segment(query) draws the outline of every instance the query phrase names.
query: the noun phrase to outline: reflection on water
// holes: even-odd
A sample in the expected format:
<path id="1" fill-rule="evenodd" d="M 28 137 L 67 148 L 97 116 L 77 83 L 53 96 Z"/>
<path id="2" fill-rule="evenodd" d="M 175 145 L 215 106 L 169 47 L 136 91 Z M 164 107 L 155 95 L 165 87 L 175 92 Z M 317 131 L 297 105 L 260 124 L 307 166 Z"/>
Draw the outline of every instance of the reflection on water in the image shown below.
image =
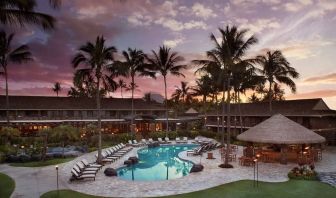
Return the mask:
<path id="1" fill-rule="evenodd" d="M 133 166 L 118 169 L 118 176 L 124 179 L 129 180 L 149 181 L 154 180 L 163 180 L 179 178 L 183 176 L 188 175 L 191 168 L 193 164 L 188 161 L 184 161 L 177 157 L 180 152 L 191 149 L 196 147 L 196 145 L 171 145 L 167 146 L 162 146 L 154 148 L 146 148 L 138 150 L 139 163 Z"/>

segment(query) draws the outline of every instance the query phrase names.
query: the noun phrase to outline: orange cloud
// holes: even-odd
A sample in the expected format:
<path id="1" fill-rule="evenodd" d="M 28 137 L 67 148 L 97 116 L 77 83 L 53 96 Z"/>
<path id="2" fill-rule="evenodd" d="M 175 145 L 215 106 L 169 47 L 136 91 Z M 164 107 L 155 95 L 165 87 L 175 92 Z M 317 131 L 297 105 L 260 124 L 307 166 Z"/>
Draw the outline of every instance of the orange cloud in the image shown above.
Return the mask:
<path id="1" fill-rule="evenodd" d="M 311 77 L 304 80 L 304 82 L 336 82 L 336 73 L 330 73 L 332 74 L 328 74 L 320 76 Z"/>

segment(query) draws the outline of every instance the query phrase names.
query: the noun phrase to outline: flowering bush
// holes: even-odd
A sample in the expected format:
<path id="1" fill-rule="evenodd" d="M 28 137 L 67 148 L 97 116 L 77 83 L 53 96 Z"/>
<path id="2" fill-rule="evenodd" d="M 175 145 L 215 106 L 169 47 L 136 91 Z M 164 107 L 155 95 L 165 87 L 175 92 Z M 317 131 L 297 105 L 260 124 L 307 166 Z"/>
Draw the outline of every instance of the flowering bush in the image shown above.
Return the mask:
<path id="1" fill-rule="evenodd" d="M 317 180 L 317 174 L 314 169 L 315 169 L 315 166 L 313 165 L 301 165 L 303 166 L 295 167 L 288 173 L 288 177 L 292 179 L 307 180 Z"/>

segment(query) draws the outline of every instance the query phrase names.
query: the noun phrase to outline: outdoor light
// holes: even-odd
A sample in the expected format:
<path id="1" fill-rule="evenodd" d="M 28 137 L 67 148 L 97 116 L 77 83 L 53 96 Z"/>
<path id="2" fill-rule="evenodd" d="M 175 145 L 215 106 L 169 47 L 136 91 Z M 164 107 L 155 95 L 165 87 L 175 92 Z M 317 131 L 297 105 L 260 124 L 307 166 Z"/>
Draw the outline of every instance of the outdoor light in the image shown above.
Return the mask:
<path id="1" fill-rule="evenodd" d="M 258 186 L 258 160 L 256 157 L 254 160 L 253 158 L 254 164 L 254 188 L 255 186 L 255 181 L 256 183 L 257 188 Z"/>
<path id="2" fill-rule="evenodd" d="M 257 154 L 256 157 L 259 158 L 260 156 L 260 154 Z"/>
<path id="3" fill-rule="evenodd" d="M 21 149 L 24 149 L 24 145 L 23 146 L 22 144 Z"/>
<path id="4" fill-rule="evenodd" d="M 57 180 L 57 195 L 59 198 L 59 183 L 58 179 L 59 181 L 58 176 L 58 165 L 55 166 L 56 172 L 57 178 L 56 176 Z"/>
<path id="5" fill-rule="evenodd" d="M 217 117 L 217 121 L 218 120 L 221 118 Z"/>
<path id="6" fill-rule="evenodd" d="M 311 147 L 307 146 L 306 145 L 305 150 L 307 150 Z"/>

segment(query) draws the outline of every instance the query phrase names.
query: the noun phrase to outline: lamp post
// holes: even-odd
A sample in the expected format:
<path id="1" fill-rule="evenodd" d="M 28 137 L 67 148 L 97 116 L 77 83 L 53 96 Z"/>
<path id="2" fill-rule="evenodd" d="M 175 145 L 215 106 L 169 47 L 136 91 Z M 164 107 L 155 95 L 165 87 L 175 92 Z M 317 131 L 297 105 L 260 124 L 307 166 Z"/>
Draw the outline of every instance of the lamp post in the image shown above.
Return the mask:
<path id="1" fill-rule="evenodd" d="M 257 154 L 256 157 L 255 161 L 256 160 L 257 167 L 256 172 L 257 170 L 257 188 L 258 186 L 258 180 L 259 182 L 258 175 L 258 163 L 260 156 L 260 154 Z"/>
<path id="2" fill-rule="evenodd" d="M 57 197 L 59 197 L 59 181 L 58 176 L 59 178 L 58 173 L 58 165 L 55 166 L 57 178 Z"/>

